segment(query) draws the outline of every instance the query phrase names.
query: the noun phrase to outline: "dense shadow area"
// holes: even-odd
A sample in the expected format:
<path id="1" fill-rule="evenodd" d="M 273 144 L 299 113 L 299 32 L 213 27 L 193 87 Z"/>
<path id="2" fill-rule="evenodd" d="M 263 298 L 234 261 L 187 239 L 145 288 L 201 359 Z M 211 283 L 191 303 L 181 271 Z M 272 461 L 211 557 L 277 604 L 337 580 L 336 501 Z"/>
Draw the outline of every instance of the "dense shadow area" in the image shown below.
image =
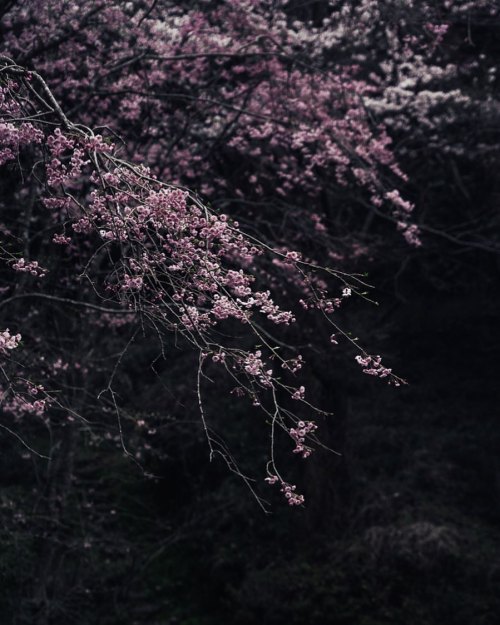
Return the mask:
<path id="1" fill-rule="evenodd" d="M 494 296 L 498 270 L 493 264 L 463 290 L 451 282 L 447 291 L 432 289 L 415 275 L 406 278 L 405 296 L 391 297 L 389 290 L 381 296 L 381 310 L 386 320 L 383 343 L 411 384 L 401 389 L 382 388 L 377 380 L 361 379 L 353 389 L 337 391 L 343 398 L 330 427 L 336 431 L 335 419 L 343 419 L 343 462 L 319 455 L 308 469 L 308 504 L 304 510 L 292 511 L 275 506 L 272 515 L 264 516 L 233 480 L 219 484 L 207 499 L 194 493 L 193 509 L 216 510 L 221 498 L 227 505 L 166 558 L 175 574 L 167 623 L 215 623 L 230 617 L 239 623 L 385 624 L 496 623 L 500 605 L 496 590 L 499 581 L 500 527 L 498 392 L 498 298 Z M 470 264 L 475 271 L 484 259 L 479 255 Z M 331 363 L 330 382 L 336 384 L 335 363 Z"/>

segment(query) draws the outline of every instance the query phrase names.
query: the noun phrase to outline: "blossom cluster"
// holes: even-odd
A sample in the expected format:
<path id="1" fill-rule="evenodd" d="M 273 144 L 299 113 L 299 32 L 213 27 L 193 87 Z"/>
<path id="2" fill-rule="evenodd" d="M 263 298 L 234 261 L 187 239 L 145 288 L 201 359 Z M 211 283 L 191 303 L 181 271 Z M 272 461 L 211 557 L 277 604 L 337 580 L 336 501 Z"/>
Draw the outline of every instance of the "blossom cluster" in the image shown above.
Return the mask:
<path id="1" fill-rule="evenodd" d="M 397 88 L 412 95 L 419 62 L 415 55 L 407 57 L 410 85 L 403 81 L 404 56 L 412 53 L 391 40 L 391 62 L 369 74 L 372 60 L 361 58 L 359 48 L 373 40 L 374 22 L 385 17 L 379 1 L 330 2 L 330 17 L 318 26 L 290 19 L 284 5 L 270 12 L 267 1 L 241 0 L 230 3 L 194 3 L 187 9 L 175 3 L 153 3 L 147 12 L 141 3 L 42 0 L 22 8 L 17 3 L 5 17 L 2 47 L 15 58 L 25 58 L 44 75 L 48 87 L 36 79 L 36 73 L 14 67 L 19 82 L 8 81 L 10 62 L 2 60 L 0 83 L 0 165 L 22 156 L 32 160 L 31 191 L 35 198 L 34 216 L 22 215 L 28 229 L 36 230 L 43 220 L 50 234 L 47 243 L 36 238 L 8 261 L 12 270 L 40 277 L 48 273 L 33 257 L 42 247 L 41 264 L 49 266 L 45 296 L 73 308 L 89 308 L 88 327 L 110 329 L 109 334 L 120 338 L 128 324 L 155 331 L 161 343 L 165 329 L 181 335 L 207 356 L 237 379 L 237 395 L 245 395 L 267 411 L 259 393 L 305 401 L 305 387 L 282 381 L 301 370 L 305 360 L 284 341 L 284 349 L 273 347 L 274 332 L 283 332 L 305 314 L 295 302 L 336 326 L 329 317 L 358 289 L 333 271 L 322 273 L 314 259 L 323 256 L 339 262 L 370 251 L 357 241 L 346 255 L 329 245 L 343 202 L 363 204 L 389 215 L 410 245 L 420 245 L 418 227 L 412 222 L 414 207 L 396 188 L 406 182 L 391 137 L 387 102 L 395 105 L 393 121 L 412 104 L 399 108 Z M 313 450 L 305 444 L 317 425 L 292 415 L 293 428 L 279 422 L 296 444 L 293 452 L 307 458 Z M 70 367 L 65 358 L 46 354 L 45 371 L 60 384 L 66 375 L 86 375 L 90 368 Z M 6 410 L 43 415 L 46 400 L 15 396 Z M 366 374 L 392 379 L 379 356 L 361 356 L 358 361 Z M 425 34 L 436 48 L 448 34 L 426 15 Z M 304 502 L 295 487 L 274 476 L 291 506 Z M 424 107 L 425 97 L 419 92 L 422 124 L 432 115 L 434 104 Z M 239 323 L 251 340 L 237 344 L 232 324 Z M 18 338 L 7 336 L 0 350 L 5 354 L 18 344 Z M 354 36 L 352 60 L 343 51 L 345 43 Z M 213 202 L 215 209 L 186 188 L 195 188 Z M 223 211 L 245 218 L 245 229 Z M 334 279 L 342 286 L 336 297 L 330 288 Z M 90 130 L 105 127 L 106 139 Z M 261 228 L 262 242 L 250 234 Z M 81 28 L 87 18 L 92 27 Z"/>
<path id="2" fill-rule="evenodd" d="M 306 437 L 317 430 L 317 425 L 311 421 L 299 421 L 296 428 L 290 428 L 289 433 L 296 445 L 293 452 L 301 455 L 302 458 L 306 458 L 310 456 L 313 450 L 305 444 Z"/>
<path id="3" fill-rule="evenodd" d="M 296 493 L 296 486 L 288 483 L 281 480 L 277 475 L 271 474 L 265 480 L 268 484 L 272 485 L 280 482 L 280 490 L 284 495 L 287 501 L 290 506 L 295 506 L 300 505 L 304 503 L 304 496 L 300 494 Z"/>
<path id="4" fill-rule="evenodd" d="M 390 376 L 393 370 L 382 365 L 382 360 L 380 355 L 372 356 L 368 355 L 364 356 L 358 355 L 355 358 L 356 362 L 363 368 L 363 373 L 374 376 L 378 377 L 383 378 Z"/>
<path id="5" fill-rule="evenodd" d="M 13 262 L 12 267 L 15 271 L 23 273 L 28 273 L 36 277 L 44 277 L 48 271 L 39 265 L 38 261 L 26 261 L 23 257 Z"/>
<path id="6" fill-rule="evenodd" d="M 25 398 L 19 394 L 15 394 L 11 397 L 3 400 L 2 407 L 3 411 L 12 415 L 18 420 L 22 419 L 26 415 L 33 415 L 39 417 L 43 417 L 47 406 L 47 400 L 41 399 L 30 400 Z"/>
<path id="7" fill-rule="evenodd" d="M 62 3 L 58 0 L 41 0 L 34 6 L 14 7 L 5 18 L 4 48 L 10 55 L 35 55 L 37 67 L 57 91 L 57 96 L 79 111 L 81 123 L 89 127 L 106 126 L 128 138 L 132 161 L 147 161 L 155 175 L 171 182 L 197 188 L 207 197 L 228 196 L 264 203 L 270 208 L 280 205 L 267 197 L 281 198 L 285 204 L 303 197 L 305 206 L 316 204 L 324 186 L 334 180 L 338 186 L 361 188 L 375 206 L 390 205 L 385 196 L 383 179 L 386 173 L 404 182 L 386 125 L 373 123 L 369 113 L 384 98 L 383 89 L 392 86 L 368 75 L 360 50 L 376 45 L 377 21 L 391 33 L 390 16 L 382 1 L 364 0 L 348 5 L 330 2 L 328 16 L 318 26 L 290 19 L 285 5 L 269 10 L 268 2 L 243 0 L 223 4 L 195 3 L 188 9 L 174 3 L 156 3 L 147 11 L 140 3 L 111 0 L 96 8 L 94 0 Z M 76 151 L 70 164 L 59 159 L 74 137 L 54 137 L 50 144 L 49 183 L 57 187 L 71 168 L 75 177 L 87 161 L 83 153 Z M 301 211 L 303 223 L 308 221 L 316 232 L 329 230 L 322 215 L 308 208 Z M 444 35 L 442 27 L 425 14 L 425 36 L 434 40 Z M 237 181 L 229 172 L 234 155 L 242 165 Z M 412 244 L 418 244 L 415 228 L 404 237 Z M 80 21 L 91 20 L 93 29 L 80 29 Z M 178 89 L 178 85 L 189 85 L 194 94 Z M 196 94 L 195 86 L 206 85 L 203 94 Z M 55 42 L 50 46 L 38 46 L 44 40 Z M 88 87 L 99 84 L 98 95 Z M 224 140 L 225 150 L 217 149 Z M 54 25 L 53 14 L 60 16 Z"/>
<path id="8" fill-rule="evenodd" d="M 8 328 L 0 333 L 0 355 L 6 355 L 11 350 L 17 348 L 22 337 L 20 333 L 13 335 L 11 334 Z"/>
<path id="9" fill-rule="evenodd" d="M 19 86 L 15 81 L 9 80 L 4 85 L 0 85 L 0 166 L 17 158 L 22 148 L 34 143 L 39 145 L 43 138 L 43 132 L 32 123 L 28 121 L 15 122 L 16 118 L 22 118 L 22 109 L 20 105 L 11 95 L 19 90 Z"/>

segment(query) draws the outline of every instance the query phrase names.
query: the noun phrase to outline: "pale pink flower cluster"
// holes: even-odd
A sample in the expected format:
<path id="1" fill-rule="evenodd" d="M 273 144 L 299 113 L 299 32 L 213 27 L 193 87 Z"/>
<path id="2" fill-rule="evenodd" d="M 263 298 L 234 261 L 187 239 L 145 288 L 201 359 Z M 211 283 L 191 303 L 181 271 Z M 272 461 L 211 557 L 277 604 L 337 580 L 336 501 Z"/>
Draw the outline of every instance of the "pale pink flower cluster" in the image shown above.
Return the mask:
<path id="1" fill-rule="evenodd" d="M 0 166 L 16 158 L 21 148 L 34 143 L 41 143 L 43 137 L 43 133 L 28 122 L 23 122 L 15 124 L 6 120 L 10 118 L 23 115 L 21 108 L 12 96 L 11 91 L 17 91 L 18 85 L 11 81 L 7 81 L 6 87 L 0 86 L 0 115 L 7 117 L 0 121 Z"/>
<path id="2" fill-rule="evenodd" d="M 71 238 L 67 236 L 60 234 L 55 234 L 52 239 L 53 243 L 60 245 L 67 245 L 71 242 Z"/>
<path id="3" fill-rule="evenodd" d="M 123 277 L 123 281 L 121 285 L 121 290 L 141 290 L 143 286 L 143 278 L 140 276 L 132 276 L 126 273 Z"/>
<path id="4" fill-rule="evenodd" d="M 22 338 L 20 334 L 11 335 L 8 328 L 0 333 L 0 354 L 5 355 L 11 350 L 15 349 L 18 345 Z"/>
<path id="5" fill-rule="evenodd" d="M 52 156 L 56 158 L 61 156 L 64 152 L 73 148 L 74 144 L 74 140 L 69 138 L 58 128 L 54 129 L 54 133 L 47 138 L 47 142 Z"/>
<path id="6" fill-rule="evenodd" d="M 262 313 L 271 321 L 276 324 L 283 324 L 288 325 L 294 322 L 295 318 L 291 312 L 282 310 L 278 305 L 274 303 L 270 296 L 270 291 L 265 291 L 263 292 L 256 292 L 250 300 L 253 305 L 257 306 L 261 313 Z"/>
<path id="7" fill-rule="evenodd" d="M 244 360 L 244 368 L 247 373 L 251 375 L 255 376 L 259 375 L 262 371 L 264 365 L 261 359 L 261 352 L 260 350 L 253 354 L 249 354 Z"/>
<path id="8" fill-rule="evenodd" d="M 286 260 L 292 262 L 298 262 L 301 260 L 301 256 L 299 252 L 293 251 L 288 251 L 285 256 Z"/>
<path id="9" fill-rule="evenodd" d="M 284 495 L 287 500 L 289 505 L 292 506 L 296 505 L 300 505 L 304 503 L 304 496 L 296 493 L 296 486 L 286 483 L 282 483 L 280 491 L 285 494 Z"/>
<path id="10" fill-rule="evenodd" d="M 47 166 L 47 181 L 50 186 L 55 187 L 66 184 L 75 183 L 75 181 L 81 173 L 83 166 L 89 164 L 89 160 L 84 158 L 85 154 L 85 150 L 87 142 L 83 142 L 79 146 L 77 141 L 63 133 L 58 127 L 47 139 L 50 154 L 52 158 Z M 63 159 L 69 154 L 69 167 L 63 163 Z"/>
<path id="11" fill-rule="evenodd" d="M 279 482 L 281 486 L 280 490 L 284 495 L 290 506 L 299 505 L 304 504 L 304 496 L 296 493 L 296 486 L 283 481 L 275 475 L 271 475 L 264 479 L 269 485 L 273 485 Z"/>
<path id="12" fill-rule="evenodd" d="M 2 406 L 3 411 L 12 414 L 17 419 L 21 419 L 26 414 L 34 415 L 39 417 L 43 416 L 47 406 L 47 400 L 43 399 L 38 399 L 34 401 L 28 401 L 21 396 L 22 395 L 15 394 L 12 398 L 4 402 Z"/>
<path id="13" fill-rule="evenodd" d="M 331 315 L 334 311 L 342 306 L 344 300 L 352 296 L 352 289 L 346 285 L 342 290 L 340 297 L 330 297 L 327 285 L 323 279 L 317 276 L 313 275 L 301 286 L 307 297 L 299 299 L 299 303 L 304 310 L 311 310 L 316 309 Z"/>
<path id="14" fill-rule="evenodd" d="M 385 197 L 389 200 L 399 209 L 404 212 L 409 214 L 413 211 L 414 207 L 411 203 L 403 199 L 400 194 L 398 190 L 394 190 L 386 193 Z"/>
<path id="15" fill-rule="evenodd" d="M 317 425 L 311 421 L 299 421 L 296 428 L 290 428 L 289 433 L 291 437 L 296 443 L 296 447 L 294 448 L 293 453 L 301 454 L 302 458 L 306 458 L 310 456 L 313 450 L 309 447 L 305 445 L 305 440 L 308 435 L 314 433 L 317 429 Z"/>
<path id="16" fill-rule="evenodd" d="M 52 159 L 48 165 L 46 169 L 47 173 L 47 178 L 48 184 L 52 187 L 56 187 L 63 184 L 67 179 L 67 169 L 65 165 L 58 159 Z"/>
<path id="17" fill-rule="evenodd" d="M 413 204 L 403 199 L 397 190 L 393 190 L 393 191 L 386 193 L 385 197 L 394 205 L 393 216 L 398 219 L 397 228 L 402 232 L 403 236 L 407 242 L 414 247 L 418 247 L 422 245 L 419 235 L 420 233 L 418 226 L 409 222 L 408 219 L 414 208 Z"/>
<path id="18" fill-rule="evenodd" d="M 272 386 L 272 376 L 273 372 L 272 369 L 265 370 L 265 365 L 262 359 L 262 352 L 258 350 L 254 353 L 248 353 L 242 362 L 244 371 L 249 375 L 257 377 L 261 384 L 268 387 Z"/>
<path id="19" fill-rule="evenodd" d="M 114 167 L 99 176 L 91 176 L 92 182 L 99 186 L 90 193 L 90 200 L 85 215 L 79 214 L 72 227 L 75 233 L 88 234 L 98 231 L 105 241 L 135 241 L 128 260 L 130 273 L 124 262 L 106 287 L 111 291 L 126 293 L 141 292 L 142 299 L 154 294 L 146 278 L 151 277 L 153 283 L 158 284 L 158 276 L 167 277 L 166 282 L 175 288 L 169 296 L 178 306 L 177 317 L 186 330 L 201 332 L 230 317 L 246 324 L 254 312 L 260 312 L 272 323 L 288 325 L 296 320 L 292 313 L 282 309 L 273 301 L 270 291 L 253 291 L 251 285 L 256 279 L 243 271 L 227 268 L 226 259 L 237 261 L 252 259 L 261 252 L 255 245 L 251 245 L 237 229 L 237 221 L 230 224 L 226 215 L 213 215 L 186 191 L 158 184 L 145 168 Z M 67 145 L 58 134 L 51 143 L 56 154 Z M 66 178 L 66 184 L 71 183 L 71 175 L 76 175 L 74 166 Z M 78 147 L 73 139 L 72 150 Z"/>
<path id="20" fill-rule="evenodd" d="M 292 395 L 292 399 L 297 400 L 303 400 L 305 396 L 305 388 L 304 386 L 300 386 Z"/>
<path id="21" fill-rule="evenodd" d="M 98 153 L 103 153 L 110 150 L 114 147 L 113 143 L 108 141 L 108 143 L 105 142 L 102 135 L 96 134 L 86 138 L 84 142 L 84 146 L 88 151 Z"/>
<path id="22" fill-rule="evenodd" d="M 435 37 L 433 44 L 434 48 L 440 45 L 445 36 L 449 29 L 449 24 L 442 24 L 426 23 L 425 26 L 426 30 L 430 33 Z"/>
<path id="23" fill-rule="evenodd" d="M 247 323 L 249 315 L 238 306 L 239 300 L 235 301 L 229 297 L 224 295 L 215 294 L 213 298 L 214 300 L 214 304 L 212 308 L 212 313 L 216 320 L 222 320 L 231 317 L 235 318 L 243 323 Z"/>
<path id="24" fill-rule="evenodd" d="M 358 355 L 354 358 L 360 366 L 363 367 L 363 372 L 369 375 L 376 376 L 382 378 L 390 376 L 393 370 L 382 365 L 381 360 L 381 356 L 378 355 L 374 356 L 367 355 L 365 356 Z"/>
<path id="25" fill-rule="evenodd" d="M 422 244 L 419 234 L 420 234 L 420 230 L 416 224 L 409 224 L 405 222 L 398 222 L 397 227 L 402 232 L 405 239 L 409 244 L 415 247 L 420 247 Z"/>
<path id="26" fill-rule="evenodd" d="M 251 295 L 252 291 L 249 285 L 249 276 L 245 275 L 242 270 L 237 271 L 233 270 L 229 270 L 226 275 L 226 286 L 228 286 L 236 296 L 241 297 L 246 297 Z"/>
<path id="27" fill-rule="evenodd" d="M 321 298 L 316 304 L 316 308 L 323 310 L 327 314 L 332 314 L 335 310 L 341 306 L 342 302 L 341 298 Z"/>
<path id="28" fill-rule="evenodd" d="M 220 363 L 224 363 L 226 359 L 226 353 L 222 350 L 215 354 L 213 354 L 212 358 L 213 362 Z"/>
<path id="29" fill-rule="evenodd" d="M 190 331 L 196 331 L 200 332 L 207 329 L 210 325 L 210 321 L 208 315 L 205 313 L 201 313 L 199 309 L 195 306 L 191 305 L 189 306 L 185 306 L 180 318 L 184 327 L 185 328 Z"/>
<path id="30" fill-rule="evenodd" d="M 302 356 L 300 353 L 297 357 L 286 361 L 282 363 L 282 368 L 290 371 L 293 373 L 300 371 L 305 362 Z"/>
<path id="31" fill-rule="evenodd" d="M 33 396 L 37 396 L 39 393 L 44 391 L 45 390 L 44 386 L 39 384 L 37 385 L 29 381 L 26 382 L 26 387 L 29 394 Z"/>
<path id="32" fill-rule="evenodd" d="M 29 273 L 33 276 L 39 277 L 43 277 L 47 274 L 47 270 L 43 268 L 39 265 L 38 261 L 27 261 L 23 258 L 21 258 L 12 264 L 12 268 L 16 271 L 20 272 Z"/>

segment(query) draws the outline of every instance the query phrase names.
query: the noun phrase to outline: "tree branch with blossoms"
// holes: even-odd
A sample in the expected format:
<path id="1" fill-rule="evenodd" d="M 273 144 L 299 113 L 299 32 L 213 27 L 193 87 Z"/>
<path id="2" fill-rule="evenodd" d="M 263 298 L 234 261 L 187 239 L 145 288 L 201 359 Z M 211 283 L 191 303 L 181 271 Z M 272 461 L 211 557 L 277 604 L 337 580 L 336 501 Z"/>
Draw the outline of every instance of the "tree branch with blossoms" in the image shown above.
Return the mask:
<path id="1" fill-rule="evenodd" d="M 296 323 L 295 315 L 275 301 L 258 264 L 268 255 L 286 271 L 287 280 L 300 288 L 302 309 L 318 310 L 330 324 L 330 317 L 348 295 L 365 285 L 360 278 L 317 265 L 294 251 L 277 249 L 241 231 L 238 222 L 207 207 L 196 194 L 181 186 L 164 183 L 146 166 L 131 163 L 119 156 L 119 147 L 112 141 L 68 119 L 45 82 L 36 72 L 26 70 L 5 57 L 1 59 L 0 109 L 4 131 L 3 163 L 15 163 L 31 157 L 33 164 L 29 176 L 39 198 L 38 209 L 47 211 L 52 235 L 33 233 L 31 247 L 41 254 L 38 260 L 16 256 L 14 235 L 6 248 L 10 270 L 30 277 L 38 287 L 22 293 L 15 286 L 1 305 L 5 307 L 24 299 L 81 307 L 101 314 L 105 323 L 130 325 L 132 336 L 154 330 L 161 342 L 164 331 L 177 333 L 199 352 L 197 391 L 202 422 L 212 458 L 216 450 L 232 466 L 226 451 L 210 433 L 201 398 L 202 365 L 208 357 L 234 379 L 235 390 L 269 415 L 271 423 L 271 484 L 276 476 L 290 505 L 304 500 L 278 473 L 274 452 L 276 424 L 295 441 L 294 452 L 306 459 L 314 450 L 316 423 L 284 407 L 279 396 L 290 398 L 311 415 L 326 413 L 305 400 L 305 386 L 292 384 L 305 359 L 293 348 L 287 356 L 274 338 L 275 329 Z M 3 408 L 17 416 L 32 413 L 44 418 L 60 391 L 51 379 L 51 389 L 45 383 L 14 391 L 13 400 Z M 221 342 L 221 329 L 237 322 L 256 343 L 252 349 L 243 348 L 232 339 Z M 119 426 L 121 444 L 126 453 L 118 394 L 112 386 L 129 339 L 106 384 Z M 59 247 L 65 255 L 64 290 L 52 281 L 51 250 Z M 400 384 L 400 380 L 380 364 L 378 356 L 367 372 Z M 322 274 L 343 288 L 341 297 L 331 297 Z M 45 399 L 25 399 L 37 387 Z M 357 346 L 334 322 L 335 330 Z M 362 364 L 372 358 L 361 349 Z M 275 372 L 275 364 L 281 365 L 282 373 Z M 266 394 L 273 398 L 268 408 Z M 58 406 L 65 404 L 58 395 Z"/>

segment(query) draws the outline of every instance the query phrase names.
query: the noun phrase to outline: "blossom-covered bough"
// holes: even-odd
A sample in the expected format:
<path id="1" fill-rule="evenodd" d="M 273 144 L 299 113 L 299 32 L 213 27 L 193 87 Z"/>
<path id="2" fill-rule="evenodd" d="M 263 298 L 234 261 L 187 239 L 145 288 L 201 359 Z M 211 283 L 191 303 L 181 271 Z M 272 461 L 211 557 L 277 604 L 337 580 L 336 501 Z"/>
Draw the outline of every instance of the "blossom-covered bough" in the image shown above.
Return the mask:
<path id="1" fill-rule="evenodd" d="M 271 428 L 272 452 L 268 478 L 286 488 L 274 459 L 275 432 L 284 431 L 302 458 L 317 444 L 314 415 L 306 383 L 299 377 L 307 357 L 299 348 L 306 325 L 325 324 L 331 338 L 319 350 L 350 344 L 362 372 L 400 384 L 390 369 L 338 327 L 336 312 L 352 294 L 366 296 L 363 276 L 349 274 L 349 262 L 392 251 L 384 244 L 383 223 L 396 227 L 411 250 L 419 247 L 421 232 L 442 236 L 457 245 L 492 246 L 481 230 L 470 234 L 470 218 L 451 233 L 427 226 L 413 206 L 425 207 L 425 189 L 413 189 L 398 162 L 416 156 L 424 143 L 440 158 L 486 155 L 495 147 L 486 136 L 474 144 L 464 132 L 450 145 L 448 132 L 480 118 L 495 123 L 495 68 L 485 68 L 487 98 L 455 86 L 460 72 L 472 76 L 480 66 L 450 64 L 442 45 L 449 32 L 498 17 L 498 5 L 488 0 L 446 0 L 430 3 L 333 0 L 308 9 L 293 2 L 273 3 L 245 0 L 228 3 L 143 2 L 44 0 L 34 3 L 6 2 L 0 9 L 2 27 L 0 163 L 2 167 L 2 329 L 17 340 L 4 343 L 17 346 L 3 350 L 3 411 L 18 420 L 30 448 L 27 415 L 35 415 L 49 432 L 72 419 L 91 436 L 109 434 L 112 422 L 118 422 L 118 442 L 127 452 L 127 427 L 143 418 L 127 413 L 126 364 L 138 343 L 149 345 L 152 361 L 172 362 L 172 344 L 197 350 L 198 371 L 194 381 L 212 454 L 229 453 L 211 428 L 203 408 L 202 391 L 217 368 L 231 380 L 234 392 L 262 409 Z"/>
<path id="2" fill-rule="evenodd" d="M 298 349 L 274 336 L 280 326 L 285 328 L 296 323 L 294 312 L 283 308 L 272 294 L 279 281 L 267 286 L 268 266 L 281 268 L 300 295 L 299 309 L 318 312 L 336 333 L 359 349 L 358 361 L 367 373 L 385 378 L 397 385 L 402 381 L 379 363 L 381 358 L 368 356 L 337 324 L 332 314 L 352 292 L 361 294 L 366 286 L 361 277 L 321 267 L 294 250 L 273 247 L 240 229 L 237 221 L 208 207 L 199 197 L 182 186 L 165 183 L 148 167 L 130 162 L 121 153 L 120 140 L 107 131 L 98 135 L 85 125 L 71 123 L 42 77 L 5 57 L 0 58 L 0 134 L 2 163 L 12 178 L 16 207 L 23 206 L 21 214 L 6 210 L 2 244 L 3 272 L 6 280 L 0 308 L 3 318 L 16 322 L 16 335 L 3 331 L 2 366 L 2 410 L 19 424 L 19 438 L 28 419 L 39 418 L 50 431 L 55 423 L 92 429 L 89 413 L 105 410 L 117 420 L 121 447 L 128 454 L 123 422 L 127 412 L 120 399 L 120 366 L 131 344 L 142 339 L 155 340 L 164 359 L 168 360 L 166 335 L 174 333 L 198 351 L 197 391 L 200 411 L 211 454 L 221 454 L 234 470 L 239 471 L 205 416 L 202 393 L 207 363 L 215 363 L 233 380 L 235 393 L 248 399 L 265 413 L 271 429 L 271 447 L 267 482 L 279 484 L 290 505 L 302 503 L 303 497 L 280 475 L 275 456 L 275 435 L 278 427 L 295 442 L 294 453 L 306 459 L 318 443 L 314 415 L 327 414 L 307 401 L 305 387 L 297 383 L 304 360 Z M 106 339 L 101 346 L 93 344 L 99 326 L 116 335 L 111 347 Z M 102 361 L 95 372 L 84 359 L 97 351 Z M 46 332 L 41 327 L 51 315 L 62 320 Z M 234 336 L 235 323 L 245 328 L 246 340 Z M 67 315 L 76 315 L 75 323 L 67 323 Z M 108 349 L 117 354 L 110 365 Z M 29 312 L 16 319 L 22 309 Z M 11 350 L 19 354 L 14 362 Z"/>
<path id="3" fill-rule="evenodd" d="M 425 207 L 425 189 L 414 189 L 397 162 L 415 157 L 424 143 L 438 158 L 487 155 L 495 146 L 486 135 L 475 143 L 463 132 L 450 145 L 448 132 L 482 118 L 495 125 L 495 68 L 487 68 L 486 98 L 456 87 L 460 72 L 472 78 L 480 64 L 452 65 L 441 44 L 450 33 L 498 17 L 498 6 L 489 0 L 446 0 L 430 3 L 332 0 L 314 8 L 246 0 L 228 3 L 143 2 L 45 0 L 30 3 L 8 2 L 1 5 L 0 163 L 2 167 L 2 331 L 8 334 L 2 354 L 3 412 L 16 420 L 23 440 L 31 448 L 28 416 L 35 416 L 55 441 L 54 428 L 80 428 L 90 437 L 111 435 L 111 423 L 118 423 L 118 442 L 128 454 L 127 428 L 143 418 L 126 411 L 131 392 L 125 364 L 139 342 L 149 345 L 152 362 L 172 363 L 172 349 L 189 346 L 198 351 L 197 395 L 212 454 L 221 452 L 235 469 L 228 451 L 209 425 L 201 395 L 215 367 L 232 380 L 234 396 L 245 396 L 265 413 L 271 429 L 272 449 L 268 478 L 290 494 L 274 460 L 275 433 L 282 430 L 294 442 L 296 455 L 306 458 L 316 443 L 314 409 L 299 373 L 307 357 L 296 348 L 312 315 L 331 328 L 329 342 L 318 350 L 349 344 L 363 372 L 399 384 L 391 370 L 338 327 L 336 311 L 351 294 L 366 295 L 362 276 L 348 274 L 350 261 L 392 251 L 385 244 L 384 221 L 396 226 L 410 250 L 420 246 L 420 232 L 444 237 L 454 244 L 492 248 L 483 226 L 471 233 L 470 218 L 451 233 L 427 226 L 413 211 L 414 200 Z M 409 198 L 400 188 L 409 182 Z"/>
<path id="4" fill-rule="evenodd" d="M 466 294 L 483 266 L 478 253 L 491 259 L 499 250 L 498 169 L 500 109 L 497 43 L 500 11 L 498 0 L 189 0 L 0 0 L 0 449 L 3 458 L 0 533 L 5 544 L 4 597 L 20 621 L 30 623 L 151 621 L 146 608 L 160 570 L 169 570 L 177 556 L 166 555 L 166 568 L 151 566 L 179 537 L 191 539 L 190 527 L 212 527 L 222 508 L 238 514 L 240 480 L 229 480 L 226 467 L 206 463 L 209 453 L 243 478 L 267 510 L 263 497 L 282 497 L 295 508 L 314 499 L 327 526 L 355 510 L 339 492 L 373 491 L 357 481 L 356 455 L 377 453 L 364 445 L 367 412 L 349 419 L 350 398 L 381 382 L 401 383 L 388 367 L 409 368 L 405 309 L 395 303 L 413 292 L 426 298 L 461 283 Z M 364 281 L 378 285 L 383 312 L 374 325 L 362 298 L 372 297 Z M 308 528 L 316 526 L 314 504 L 302 512 Z M 321 443 L 345 454 L 343 461 L 322 454 Z M 384 333 L 401 338 L 389 356 Z M 346 328 L 354 328 L 370 351 L 364 351 Z M 104 596 L 123 581 L 122 598 Z M 334 515 L 325 503 L 335 497 Z M 143 480 L 144 471 L 161 479 Z"/>

